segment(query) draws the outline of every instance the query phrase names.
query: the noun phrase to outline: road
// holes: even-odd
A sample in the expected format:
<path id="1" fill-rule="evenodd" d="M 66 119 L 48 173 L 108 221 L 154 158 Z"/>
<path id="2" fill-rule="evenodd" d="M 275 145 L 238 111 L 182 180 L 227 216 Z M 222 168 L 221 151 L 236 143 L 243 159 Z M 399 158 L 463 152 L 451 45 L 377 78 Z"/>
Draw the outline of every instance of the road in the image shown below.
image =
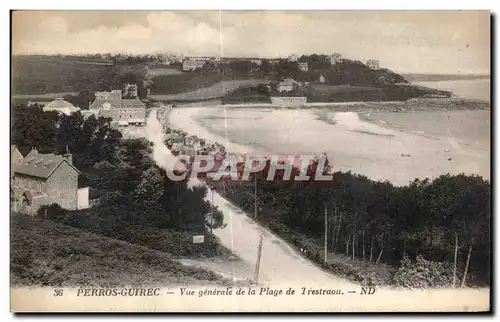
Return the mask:
<path id="1" fill-rule="evenodd" d="M 213 202 L 223 213 L 227 227 L 220 229 L 214 229 L 213 234 L 220 238 L 221 243 L 253 268 L 256 262 L 259 237 L 263 234 L 263 243 L 259 277 L 259 282 L 270 285 L 283 284 L 289 285 L 295 282 L 309 286 L 321 286 L 327 288 L 359 288 L 358 284 L 349 281 L 335 276 L 324 271 L 307 259 L 303 257 L 293 248 L 280 238 L 261 226 L 241 210 L 233 205 L 216 192 L 214 191 Z M 210 190 L 207 195 L 207 200 L 211 199 Z"/>
<path id="2" fill-rule="evenodd" d="M 276 310 L 283 309 L 290 312 L 292 306 L 297 311 L 315 311 L 319 310 L 336 311 L 438 311 L 449 310 L 462 311 L 487 310 L 490 301 L 488 288 L 479 289 L 403 290 L 388 288 L 377 288 L 377 296 L 367 297 L 360 301 L 356 299 L 360 291 L 360 285 L 326 272 L 307 259 L 281 239 L 258 224 L 249 216 L 226 200 L 215 191 L 213 195 L 213 204 L 223 212 L 227 227 L 213 230 L 214 234 L 220 239 L 221 243 L 242 260 L 231 263 L 216 263 L 215 270 L 224 271 L 226 277 L 240 278 L 252 278 L 257 256 L 257 248 L 260 235 L 264 235 L 259 280 L 259 284 L 276 289 L 294 288 L 298 290 L 307 289 L 329 289 L 358 292 L 356 297 L 344 296 L 331 298 L 327 295 L 319 296 L 256 297 L 252 302 L 245 297 L 228 297 L 227 301 L 220 301 L 216 298 L 211 302 L 205 297 L 201 303 L 206 303 L 212 310 L 216 307 L 226 308 L 231 307 L 236 311 L 247 310 Z M 190 179 L 189 186 L 202 185 L 198 179 Z M 212 200 L 211 190 L 206 197 L 207 202 Z M 211 268 L 206 262 L 204 266 Z"/>
<path id="3" fill-rule="evenodd" d="M 222 245 L 229 249 L 244 262 L 244 267 L 251 268 L 243 272 L 245 278 L 252 278 L 257 256 L 257 251 L 260 235 L 264 236 L 259 276 L 259 282 L 265 284 L 284 284 L 289 285 L 295 281 L 303 285 L 313 286 L 346 287 L 357 287 L 358 285 L 347 280 L 337 277 L 324 271 L 307 259 L 281 239 L 262 227 L 240 209 L 230 203 L 217 193 L 209 191 L 206 198 L 221 210 L 224 215 L 224 220 L 227 224 L 226 228 L 214 229 L 213 233 L 220 239 Z M 149 140 L 154 140 L 152 133 L 157 133 L 162 127 L 156 116 L 156 110 L 153 110 L 148 118 L 148 136 Z M 241 263 L 234 263 L 230 269 L 234 278 L 241 277 Z M 164 147 L 161 139 L 155 139 L 154 152 Z M 204 184 L 195 178 L 189 181 L 188 186 L 194 186 Z M 235 268 L 237 264 L 240 269 Z"/>

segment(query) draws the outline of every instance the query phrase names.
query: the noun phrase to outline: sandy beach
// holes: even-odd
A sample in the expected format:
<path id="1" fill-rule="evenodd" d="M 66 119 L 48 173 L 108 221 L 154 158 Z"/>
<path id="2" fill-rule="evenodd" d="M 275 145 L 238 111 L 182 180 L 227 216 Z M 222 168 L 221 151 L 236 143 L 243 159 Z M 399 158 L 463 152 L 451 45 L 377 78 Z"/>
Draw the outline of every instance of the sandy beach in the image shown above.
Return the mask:
<path id="1" fill-rule="evenodd" d="M 467 127 L 467 123 L 472 114 L 454 116 L 458 121 L 446 124 L 453 113 L 458 112 L 466 113 L 472 111 L 455 111 L 437 120 L 432 128 L 421 126 L 430 123 L 425 120 L 416 125 L 397 118 L 405 117 L 414 120 L 421 113 L 393 115 L 393 119 L 382 114 L 359 117 L 358 113 L 346 112 L 323 111 L 313 109 L 303 110 L 247 109 L 216 107 L 174 108 L 168 117 L 172 126 L 183 130 L 190 134 L 226 145 L 229 151 L 239 153 L 254 151 L 263 151 L 282 154 L 304 154 L 327 153 L 334 171 L 351 171 L 376 180 L 388 180 L 397 185 L 404 185 L 416 178 L 433 178 L 446 173 L 456 174 L 460 173 L 477 174 L 489 179 L 490 169 L 489 132 L 480 136 L 469 136 L 462 133 L 464 129 L 474 133 L 481 131 L 477 127 L 485 127 L 484 118 L 489 122 L 489 111 L 481 111 L 483 119 Z M 436 115 L 425 114 L 431 121 L 436 119 Z M 406 122 L 409 126 L 402 126 Z"/>

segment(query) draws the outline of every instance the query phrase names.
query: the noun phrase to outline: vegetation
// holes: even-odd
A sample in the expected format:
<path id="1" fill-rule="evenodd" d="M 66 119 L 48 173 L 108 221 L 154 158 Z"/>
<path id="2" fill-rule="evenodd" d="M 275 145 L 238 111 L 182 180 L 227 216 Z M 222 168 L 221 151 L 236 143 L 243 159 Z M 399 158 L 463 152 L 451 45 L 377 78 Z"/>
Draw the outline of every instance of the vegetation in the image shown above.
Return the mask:
<path id="1" fill-rule="evenodd" d="M 222 98 L 222 103 L 226 104 L 249 103 L 271 103 L 270 97 L 270 93 L 268 89 L 265 85 L 262 84 L 254 87 L 243 87 L 235 90 L 228 94 Z"/>
<path id="2" fill-rule="evenodd" d="M 324 214 L 326 209 L 328 221 L 328 251 L 368 262 L 379 263 L 384 262 L 397 268 L 406 257 L 419 263 L 420 254 L 427 260 L 441 262 L 445 265 L 451 265 L 455 272 L 455 285 L 460 285 L 458 275 L 466 275 L 465 282 L 471 284 L 489 284 L 490 238 L 489 228 L 490 216 L 490 183 L 479 176 L 444 175 L 432 181 L 417 179 L 406 186 L 398 187 L 386 182 L 375 182 L 363 176 L 338 172 L 334 174 L 334 180 L 330 182 L 294 182 L 293 178 L 298 172 L 294 170 L 291 181 L 282 181 L 283 170 L 279 170 L 274 181 L 263 180 L 269 168 L 269 164 L 257 177 L 257 203 L 259 207 L 259 221 L 293 244 L 308 250 L 307 256 L 320 264 L 324 262 L 323 247 L 325 224 Z M 243 209 L 251 213 L 254 207 L 253 180 L 241 183 L 228 181 L 215 182 L 229 199 Z M 317 163 L 309 167 L 310 174 L 314 173 Z M 337 265 L 328 264 L 333 270 Z M 407 282 L 397 282 L 403 286 Z M 435 273 L 441 275 L 439 268 Z M 443 283 L 450 280 L 442 278 Z M 403 261 L 403 268 L 408 264 Z M 405 279 L 401 276 L 395 280 Z"/>
<path id="3" fill-rule="evenodd" d="M 148 286 L 196 283 L 202 280 L 206 283 L 222 283 L 221 277 L 215 273 L 199 268 L 185 266 L 173 260 L 169 254 L 129 243 L 86 232 L 36 216 L 34 217 L 17 214 L 11 217 L 11 285 L 16 286 L 28 286 L 73 287 L 77 286 L 98 287 L 105 287 Z"/>
<path id="4" fill-rule="evenodd" d="M 81 168 L 90 187 L 91 199 L 99 200 L 98 205 L 88 209 L 75 211 L 64 211 L 54 205 L 40 208 L 38 215 L 76 228 L 166 252 L 181 257 L 229 256 L 229 251 L 219 245 L 217 238 L 207 233 L 207 224 L 211 210 L 208 202 L 204 200 L 207 190 L 203 187 L 188 189 L 186 180 L 179 182 L 172 182 L 166 175 L 165 171 L 157 167 L 147 154 L 147 143 L 141 140 L 133 141 L 122 141 L 116 151 L 112 167 L 87 167 Z M 215 208 L 213 224 L 215 229 L 223 225 L 223 215 Z M 205 244 L 192 244 L 192 235 L 205 235 Z"/>
<path id="5" fill-rule="evenodd" d="M 206 223 L 211 209 L 209 203 L 203 199 L 207 192 L 205 187 L 188 189 L 186 180 L 175 183 L 168 178 L 164 170 L 157 167 L 149 156 L 147 140 L 120 140 L 121 134 L 111 127 L 109 119 L 91 117 L 84 121 L 80 113 L 74 113 L 70 116 L 58 115 L 53 112 L 45 112 L 39 107 L 28 108 L 20 106 L 14 108 L 12 133 L 13 143 L 19 146 L 24 155 L 35 145 L 41 153 L 65 152 L 66 146 L 74 153 L 74 162 L 83 174 L 83 179 L 90 188 L 90 198 L 99 204 L 89 209 L 74 211 L 64 211 L 55 206 L 43 207 L 40 211 L 39 215 L 48 219 L 112 238 L 119 239 L 170 253 L 179 256 L 204 256 L 227 255 L 228 251 L 219 245 L 217 239 L 207 233 Z M 215 229 L 223 225 L 222 213 L 215 208 L 213 221 Z M 204 245 L 192 245 L 192 235 L 206 235 Z"/>
<path id="6" fill-rule="evenodd" d="M 92 116 L 85 120 L 79 111 L 69 116 L 55 112 L 44 112 L 41 106 L 36 105 L 31 107 L 17 106 L 12 108 L 11 121 L 11 130 L 12 136 L 11 143 L 16 145 L 24 156 L 35 146 L 40 153 L 52 153 L 61 154 L 66 153 L 67 147 L 74 156 L 74 163 L 79 167 L 84 167 L 104 160 L 113 161 L 114 150 L 118 145 L 122 134 L 111 126 L 111 118 L 96 118 Z"/>

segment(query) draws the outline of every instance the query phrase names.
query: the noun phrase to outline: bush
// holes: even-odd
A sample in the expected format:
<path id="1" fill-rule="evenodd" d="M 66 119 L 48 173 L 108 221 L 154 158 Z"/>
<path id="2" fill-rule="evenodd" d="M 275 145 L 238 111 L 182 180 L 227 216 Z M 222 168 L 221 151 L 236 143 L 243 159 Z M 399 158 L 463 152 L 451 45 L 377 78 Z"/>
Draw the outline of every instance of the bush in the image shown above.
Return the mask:
<path id="1" fill-rule="evenodd" d="M 401 262 L 401 266 L 394 276 L 393 282 L 394 280 L 395 285 L 407 288 L 421 288 L 444 287 L 448 287 L 452 286 L 453 280 L 453 265 L 448 262 L 437 262 L 424 259 L 420 254 L 413 263 L 406 255 Z M 456 280 L 459 280 L 458 275 Z"/>
<path id="2" fill-rule="evenodd" d="M 62 209 L 59 205 L 55 203 L 47 206 L 46 205 L 42 206 L 37 212 L 37 215 L 44 218 L 57 222 L 61 222 L 65 219 L 66 215 L 66 210 Z"/>
<path id="3" fill-rule="evenodd" d="M 101 169 L 114 168 L 116 167 L 109 162 L 110 161 L 105 160 L 97 163 L 92 167 L 95 169 Z"/>

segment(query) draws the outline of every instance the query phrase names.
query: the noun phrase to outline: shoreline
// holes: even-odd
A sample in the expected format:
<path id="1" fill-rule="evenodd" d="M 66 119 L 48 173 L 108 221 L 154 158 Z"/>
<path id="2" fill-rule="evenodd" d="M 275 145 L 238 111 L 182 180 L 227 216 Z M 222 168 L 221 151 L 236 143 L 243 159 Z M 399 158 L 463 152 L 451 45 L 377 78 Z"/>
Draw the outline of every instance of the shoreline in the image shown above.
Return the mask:
<path id="1" fill-rule="evenodd" d="M 322 109 L 329 109 L 336 108 L 335 111 L 345 111 L 362 112 L 374 110 L 392 112 L 434 111 L 437 110 L 449 111 L 454 110 L 491 110 L 491 102 L 485 100 L 475 99 L 468 99 L 456 97 L 450 98 L 415 98 L 404 101 L 359 101 L 337 102 L 309 102 L 299 105 L 284 105 L 269 103 L 247 103 L 223 104 L 218 100 L 211 99 L 192 102 L 177 103 L 174 109 L 185 108 L 196 108 L 200 107 L 213 108 L 244 109 L 262 109 L 285 110 Z M 167 104 L 163 101 L 158 101 L 162 104 Z M 423 106 L 425 104 L 431 106 Z"/>
<path id="2" fill-rule="evenodd" d="M 199 107 L 186 109 L 171 109 L 167 120 L 175 128 L 181 129 L 189 134 L 224 145 L 228 151 L 235 153 L 262 152 L 272 152 L 278 154 L 308 154 L 326 151 L 328 156 L 334 163 L 332 171 L 351 172 L 365 176 L 375 181 L 388 181 L 397 186 L 403 186 L 416 179 L 434 178 L 449 173 L 453 175 L 462 173 L 479 175 L 490 181 L 490 168 L 488 152 L 463 143 L 452 137 L 436 139 L 408 132 L 404 129 L 393 128 L 362 119 L 353 119 L 347 114 L 340 124 L 330 124 L 319 119 L 314 110 L 252 110 L 249 114 L 265 112 L 268 116 L 259 120 L 251 119 L 246 110 L 239 111 L 233 108 L 223 113 L 237 114 L 246 117 L 238 119 L 231 118 L 230 128 L 238 129 L 238 137 L 231 136 L 228 130 L 226 138 L 222 131 L 214 131 L 210 126 L 217 128 L 217 124 L 223 124 L 220 119 L 211 120 L 208 126 L 196 119 L 208 113 L 212 116 L 217 113 L 222 114 L 224 108 Z M 253 147 L 247 142 L 251 136 L 256 143 L 265 148 Z M 249 117 L 251 123 L 245 120 Z M 347 124 L 352 120 L 354 124 Z M 280 133 L 280 126 L 284 132 Z M 302 130 L 296 131 L 299 126 Z M 330 112 L 343 112 L 335 110 Z M 241 131 L 238 124 L 242 126 Z M 273 120 L 281 125 L 272 122 Z"/>

